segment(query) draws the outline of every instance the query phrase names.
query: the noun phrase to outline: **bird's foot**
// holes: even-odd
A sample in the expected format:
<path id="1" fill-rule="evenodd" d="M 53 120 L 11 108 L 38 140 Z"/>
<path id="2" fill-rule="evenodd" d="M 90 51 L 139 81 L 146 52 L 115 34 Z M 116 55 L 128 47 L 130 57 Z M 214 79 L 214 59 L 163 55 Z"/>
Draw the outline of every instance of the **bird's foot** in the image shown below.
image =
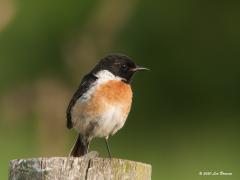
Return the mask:
<path id="1" fill-rule="evenodd" d="M 88 160 L 93 159 L 97 157 L 99 157 L 99 153 L 96 151 L 92 151 L 88 153 L 83 156 L 82 157 Z"/>

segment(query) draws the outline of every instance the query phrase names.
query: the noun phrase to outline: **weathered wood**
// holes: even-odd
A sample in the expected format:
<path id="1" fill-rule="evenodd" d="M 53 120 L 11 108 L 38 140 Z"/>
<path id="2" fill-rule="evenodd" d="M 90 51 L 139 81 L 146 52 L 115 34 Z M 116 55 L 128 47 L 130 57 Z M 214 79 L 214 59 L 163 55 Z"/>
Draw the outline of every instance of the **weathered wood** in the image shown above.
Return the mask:
<path id="1" fill-rule="evenodd" d="M 151 180 L 151 165 L 127 160 L 119 159 L 111 158 L 113 159 L 105 158 L 100 158 L 95 156 L 86 156 L 78 158 L 70 157 L 59 157 L 43 158 L 23 159 L 19 159 L 10 161 L 9 179 L 12 180 L 50 180 L 131 180 Z"/>

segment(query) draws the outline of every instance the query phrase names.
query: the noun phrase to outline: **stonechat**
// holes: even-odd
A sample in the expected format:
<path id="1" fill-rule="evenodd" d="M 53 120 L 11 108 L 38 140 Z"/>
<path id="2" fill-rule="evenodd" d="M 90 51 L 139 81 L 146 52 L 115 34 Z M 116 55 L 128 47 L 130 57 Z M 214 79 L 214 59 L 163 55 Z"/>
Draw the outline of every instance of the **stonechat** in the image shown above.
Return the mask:
<path id="1" fill-rule="evenodd" d="M 70 156 L 78 157 L 87 154 L 89 145 L 92 139 L 96 137 L 105 138 L 105 141 L 110 159 L 111 155 L 108 143 L 108 139 L 110 135 L 114 135 L 117 131 L 123 127 L 131 108 L 132 100 L 131 80 L 135 72 L 143 70 L 148 70 L 147 68 L 141 67 L 135 64 L 128 56 L 119 54 L 113 54 L 105 57 L 95 66 L 91 72 L 84 76 L 77 90 L 74 94 L 67 108 L 67 128 L 74 128 L 78 133 L 78 137 L 71 151 Z"/>

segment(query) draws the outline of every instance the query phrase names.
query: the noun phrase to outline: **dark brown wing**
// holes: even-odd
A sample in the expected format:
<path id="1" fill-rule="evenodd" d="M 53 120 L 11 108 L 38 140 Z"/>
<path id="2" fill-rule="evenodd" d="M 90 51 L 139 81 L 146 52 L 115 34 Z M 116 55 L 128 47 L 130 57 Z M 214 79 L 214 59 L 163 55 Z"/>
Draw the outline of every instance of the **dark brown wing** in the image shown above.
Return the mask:
<path id="1" fill-rule="evenodd" d="M 77 90 L 74 94 L 68 106 L 66 114 L 67 114 L 67 128 L 70 129 L 73 127 L 71 116 L 71 111 L 77 100 L 90 88 L 91 84 L 95 82 L 97 78 L 98 77 L 96 77 L 91 73 L 84 76 L 84 77 L 80 84 L 80 85 Z"/>

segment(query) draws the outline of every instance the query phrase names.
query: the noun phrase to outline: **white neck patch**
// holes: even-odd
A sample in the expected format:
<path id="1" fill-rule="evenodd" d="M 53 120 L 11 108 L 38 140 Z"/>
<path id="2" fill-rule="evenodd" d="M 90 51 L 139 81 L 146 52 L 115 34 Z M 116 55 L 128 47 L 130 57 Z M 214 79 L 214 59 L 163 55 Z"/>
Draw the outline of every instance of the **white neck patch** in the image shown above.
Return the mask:
<path id="1" fill-rule="evenodd" d="M 110 80 L 119 80 L 119 81 L 123 80 L 123 79 L 117 76 L 116 76 L 109 71 L 107 70 L 103 70 L 99 71 L 97 74 L 93 74 L 99 79 L 97 79 L 98 83 L 101 83 L 99 84 L 106 82 Z"/>
<path id="2" fill-rule="evenodd" d="M 109 71 L 107 70 L 102 70 L 98 72 L 99 73 L 94 74 L 98 79 L 92 84 L 88 91 L 83 94 L 79 99 L 78 102 L 84 102 L 88 101 L 91 97 L 92 95 L 99 86 L 111 80 L 122 81 L 122 78 L 121 78 L 117 76 L 116 76 Z"/>

